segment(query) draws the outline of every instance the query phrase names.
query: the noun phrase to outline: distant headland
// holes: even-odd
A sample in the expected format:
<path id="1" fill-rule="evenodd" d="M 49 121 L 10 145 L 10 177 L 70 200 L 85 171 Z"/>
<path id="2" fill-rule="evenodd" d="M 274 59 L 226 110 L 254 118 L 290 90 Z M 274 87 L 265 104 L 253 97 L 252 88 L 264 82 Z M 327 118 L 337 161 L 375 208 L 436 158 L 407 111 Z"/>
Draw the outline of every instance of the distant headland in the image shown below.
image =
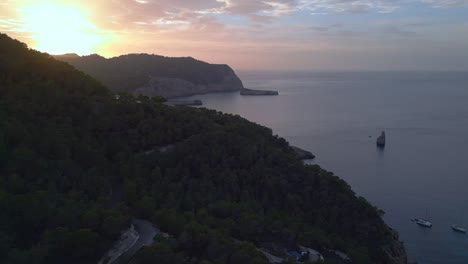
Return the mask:
<path id="1" fill-rule="evenodd" d="M 144 54 L 131 54 L 107 59 L 99 55 L 79 56 L 75 54 L 65 54 L 63 55 L 54 56 L 56 59 L 64 61 L 95 78 L 116 93 L 127 93 L 136 95 L 155 96 L 162 96 L 166 98 L 180 97 L 215 92 L 225 92 L 238 91 L 244 88 L 242 82 L 230 66 L 223 64 L 211 64 L 188 57 L 173 58 L 156 55 Z"/>

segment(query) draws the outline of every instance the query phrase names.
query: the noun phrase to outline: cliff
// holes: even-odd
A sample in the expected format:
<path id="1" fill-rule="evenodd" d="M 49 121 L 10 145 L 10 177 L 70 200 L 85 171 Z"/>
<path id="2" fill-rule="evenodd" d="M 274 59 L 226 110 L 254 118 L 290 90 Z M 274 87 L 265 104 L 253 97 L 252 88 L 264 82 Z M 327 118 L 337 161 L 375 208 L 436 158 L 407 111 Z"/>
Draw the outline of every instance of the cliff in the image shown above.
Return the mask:
<path id="1" fill-rule="evenodd" d="M 180 58 L 174 58 L 145 54 L 135 54 L 125 55 L 108 59 L 98 55 L 93 55 L 80 57 L 68 54 L 54 57 L 66 62 L 95 78 L 111 89 L 114 92 L 118 93 L 127 92 L 135 95 L 158 96 L 169 98 L 214 92 L 236 91 L 242 89 L 243 85 L 241 81 L 232 69 L 227 65 L 219 65 L 211 64 L 194 59 L 190 57 Z"/>
<path id="2" fill-rule="evenodd" d="M 392 235 L 391 243 L 390 243 L 382 247 L 384 253 L 392 264 L 406 264 L 408 263 L 407 254 L 403 243 L 399 240 L 399 236 L 397 232 L 391 229 L 390 228 L 390 232 Z"/>

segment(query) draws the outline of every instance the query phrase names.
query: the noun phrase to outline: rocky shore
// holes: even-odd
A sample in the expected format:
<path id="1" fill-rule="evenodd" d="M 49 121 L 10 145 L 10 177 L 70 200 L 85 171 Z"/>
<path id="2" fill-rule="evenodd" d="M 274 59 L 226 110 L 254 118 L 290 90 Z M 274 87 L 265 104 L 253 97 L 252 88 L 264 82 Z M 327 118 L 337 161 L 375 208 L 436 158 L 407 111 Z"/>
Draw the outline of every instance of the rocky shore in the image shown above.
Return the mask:
<path id="1" fill-rule="evenodd" d="M 387 256 L 391 261 L 391 263 L 396 264 L 406 264 L 408 263 L 408 259 L 407 255 L 403 242 L 400 241 L 398 233 L 394 230 L 390 229 L 390 231 L 392 235 L 392 243 L 384 247 L 383 250 Z"/>

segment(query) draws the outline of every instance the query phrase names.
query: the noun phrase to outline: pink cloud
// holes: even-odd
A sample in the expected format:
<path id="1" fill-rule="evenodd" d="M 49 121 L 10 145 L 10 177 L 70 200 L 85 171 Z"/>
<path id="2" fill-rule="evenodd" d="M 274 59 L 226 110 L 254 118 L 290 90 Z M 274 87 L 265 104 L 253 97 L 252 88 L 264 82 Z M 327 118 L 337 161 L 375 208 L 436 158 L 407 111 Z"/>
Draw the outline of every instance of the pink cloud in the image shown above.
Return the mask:
<path id="1" fill-rule="evenodd" d="M 418 44 L 424 46 L 435 38 L 429 28 L 424 30 L 424 34 L 405 23 L 369 21 L 369 25 L 363 25 L 359 28 L 352 28 L 340 19 L 346 16 L 334 16 L 339 12 L 359 16 L 365 12 L 386 13 L 398 12 L 406 3 L 413 2 L 423 3 L 426 7 L 445 8 L 468 6 L 468 1 L 458 0 L 189 0 L 110 0 L 106 1 L 88 0 L 61 2 L 57 0 L 48 0 L 63 4 L 72 5 L 85 11 L 86 19 L 95 26 L 99 34 L 117 36 L 95 51 L 108 56 L 121 54 L 146 52 L 170 56 L 192 56 L 215 63 L 228 63 L 240 68 L 293 66 L 295 61 L 301 61 L 300 67 L 320 65 L 333 65 L 333 62 L 324 62 L 324 53 L 331 58 L 337 58 L 339 53 L 350 58 L 358 54 L 365 54 L 367 49 L 374 54 L 390 51 L 396 54 L 399 47 L 410 47 L 419 51 Z M 18 11 L 19 7 L 36 1 L 32 0 L 4 0 L 0 5 L 0 31 L 7 32 L 33 45 L 30 38 L 32 34 L 24 30 L 25 26 Z M 307 13 L 325 13 L 330 14 L 327 19 L 336 21 L 328 23 L 319 23 L 313 15 L 300 21 L 292 19 L 299 11 L 303 17 Z M 445 28 L 437 28 L 439 32 L 452 32 L 444 29 L 453 28 L 446 24 Z M 468 43 L 461 33 L 459 43 Z M 464 31 L 460 28 L 455 34 L 467 31 L 465 26 Z M 438 22 L 430 21 L 431 25 Z"/>

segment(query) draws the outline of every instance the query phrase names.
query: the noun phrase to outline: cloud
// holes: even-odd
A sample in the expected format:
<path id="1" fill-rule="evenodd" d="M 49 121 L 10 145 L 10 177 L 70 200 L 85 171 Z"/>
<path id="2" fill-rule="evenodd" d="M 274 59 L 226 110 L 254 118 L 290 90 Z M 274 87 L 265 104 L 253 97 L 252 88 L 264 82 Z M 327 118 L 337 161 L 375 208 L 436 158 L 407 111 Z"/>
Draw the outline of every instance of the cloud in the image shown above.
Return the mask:
<path id="1" fill-rule="evenodd" d="M 366 13 L 370 12 L 387 13 L 391 13 L 396 11 L 410 3 L 419 3 L 426 4 L 434 8 L 443 8 L 466 7 L 468 6 L 468 0 L 324 0 L 300 0 L 300 5 L 299 9 L 305 9 L 309 10 L 313 13 L 326 13 L 330 12 L 335 13 Z"/>
<path id="2" fill-rule="evenodd" d="M 155 29 L 169 27 L 180 27 L 187 28 L 186 25 L 199 22 L 201 18 L 214 18 L 222 21 L 222 16 L 228 16 L 248 19 L 254 24 L 271 23 L 277 18 L 293 16 L 299 12 L 306 11 L 310 14 L 325 14 L 343 13 L 356 14 L 373 12 L 382 13 L 390 13 L 395 12 L 409 3 L 421 3 L 434 8 L 451 8 L 468 6 L 468 0 L 189 0 L 82 0 L 69 2 L 70 4 L 89 10 L 89 18 L 99 27 L 105 30 L 122 31 L 134 30 L 145 27 L 154 26 Z M 11 27 L 6 23 L 7 19 L 19 19 L 17 12 L 18 7 L 25 6 L 39 2 L 34 0 L 21 0 L 17 1 L 3 0 L 0 4 L 2 5 L 0 26 Z M 59 3 L 59 0 L 48 0 L 50 1 Z"/>
<path id="3" fill-rule="evenodd" d="M 459 7 L 467 7 L 468 5 L 468 0 L 420 0 L 421 2 L 429 4 L 436 8 L 440 8 Z"/>
<path id="4" fill-rule="evenodd" d="M 337 13 L 365 13 L 375 11 L 382 13 L 389 13 L 393 12 L 398 9 L 400 1 L 394 0 L 330 0 L 326 1 L 316 0 L 301 0 L 302 7 L 300 8 L 309 10 L 312 12 L 316 12 L 325 11 Z"/>
<path id="5" fill-rule="evenodd" d="M 294 0 L 273 0 L 263 1 L 241 0 L 220 0 L 226 5 L 223 9 L 224 13 L 233 15 L 237 15 L 250 17 L 263 16 L 269 16 L 276 17 L 280 16 L 291 15 L 300 9 L 299 8 L 298 1 Z"/>
<path id="6" fill-rule="evenodd" d="M 96 26 L 95 31 L 101 35 L 113 35 L 118 36 L 96 51 L 106 56 L 111 56 L 134 52 L 156 53 L 169 56 L 191 56 L 215 63 L 228 63 L 238 67 L 249 65 L 259 68 L 263 65 L 277 67 L 272 58 L 280 65 L 294 65 L 294 57 L 307 63 L 305 58 L 309 58 L 311 64 L 317 57 L 324 63 L 325 58 L 316 54 L 327 54 L 330 59 L 327 65 L 333 65 L 333 59 L 339 60 L 340 56 L 357 58 L 357 54 L 364 56 L 367 52 L 377 54 L 388 52 L 398 54 L 398 50 L 405 50 L 407 55 L 414 51 L 420 51 L 436 43 L 447 42 L 446 49 L 463 51 L 462 46 L 468 43 L 466 24 L 454 22 L 455 18 L 449 18 L 447 14 L 438 16 L 441 8 L 454 9 L 468 7 L 468 0 L 313 0 L 100 0 L 62 1 L 58 0 L 0 0 L 0 30 L 27 42 L 34 36 L 20 12 L 23 7 L 42 2 L 51 2 L 72 7 L 82 10 L 86 20 Z M 415 8 L 433 9 L 425 16 L 417 17 Z M 374 15 L 365 16 L 366 12 Z"/>
<path id="7" fill-rule="evenodd" d="M 190 1 L 182 0 L 114 0 L 110 2 L 106 1 L 100 2 L 107 2 L 106 7 L 113 6 L 109 11 L 113 10 L 117 11 L 112 17 L 124 20 L 136 20 L 139 18 L 147 21 L 153 19 L 168 21 L 185 19 L 189 24 L 193 20 L 203 17 L 222 15 L 226 15 L 247 18 L 256 23 L 269 23 L 274 19 L 280 17 L 291 16 L 301 11 L 307 11 L 311 14 L 322 14 L 345 13 L 356 14 L 373 12 L 382 13 L 390 13 L 395 12 L 409 3 L 422 3 L 434 8 L 450 8 L 464 6 L 468 6 L 468 0 L 194 0 Z"/>

